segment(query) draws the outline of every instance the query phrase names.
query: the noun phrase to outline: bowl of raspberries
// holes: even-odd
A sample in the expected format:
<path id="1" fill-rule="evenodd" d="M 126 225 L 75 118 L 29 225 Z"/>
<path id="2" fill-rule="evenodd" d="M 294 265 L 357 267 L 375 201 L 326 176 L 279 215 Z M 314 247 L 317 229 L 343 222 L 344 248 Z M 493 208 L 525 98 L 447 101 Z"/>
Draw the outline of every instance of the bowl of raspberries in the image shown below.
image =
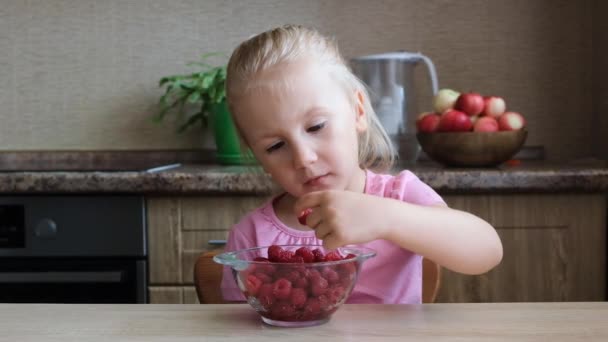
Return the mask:
<path id="1" fill-rule="evenodd" d="M 248 302 L 261 316 L 262 320 L 269 325 L 287 327 L 300 327 L 318 325 L 329 321 L 331 316 L 346 300 L 353 289 L 363 262 L 376 255 L 375 251 L 369 248 L 350 246 L 327 251 L 320 245 L 274 245 L 245 249 L 216 255 L 213 261 L 231 267 L 236 281 Z"/>

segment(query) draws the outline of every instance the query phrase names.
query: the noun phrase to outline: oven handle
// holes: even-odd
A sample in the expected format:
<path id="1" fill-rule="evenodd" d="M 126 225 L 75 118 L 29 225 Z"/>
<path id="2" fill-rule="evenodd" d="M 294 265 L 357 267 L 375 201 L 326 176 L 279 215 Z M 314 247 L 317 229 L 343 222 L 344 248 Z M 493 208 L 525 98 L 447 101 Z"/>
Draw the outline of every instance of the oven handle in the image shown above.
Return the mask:
<path id="1" fill-rule="evenodd" d="M 123 279 L 123 271 L 109 271 L 89 272 L 85 271 L 81 272 L 67 272 L 51 271 L 49 272 L 0 272 L 0 283 L 120 283 Z"/>

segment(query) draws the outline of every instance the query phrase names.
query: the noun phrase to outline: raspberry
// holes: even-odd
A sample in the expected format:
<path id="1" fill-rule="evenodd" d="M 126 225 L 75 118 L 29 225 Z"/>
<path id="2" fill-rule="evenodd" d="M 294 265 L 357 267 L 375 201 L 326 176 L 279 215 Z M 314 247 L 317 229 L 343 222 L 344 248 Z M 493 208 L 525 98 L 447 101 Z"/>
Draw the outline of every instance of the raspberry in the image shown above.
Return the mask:
<path id="1" fill-rule="evenodd" d="M 272 306 L 275 301 L 275 299 L 273 295 L 273 285 L 271 284 L 262 284 L 259 290 L 257 298 L 259 302 L 264 308 L 268 309 Z"/>
<path id="2" fill-rule="evenodd" d="M 319 296 L 323 294 L 327 291 L 328 285 L 328 284 L 327 280 L 322 277 L 318 277 L 316 278 L 312 278 L 310 283 L 311 289 L 311 293 L 315 296 Z"/>
<path id="3" fill-rule="evenodd" d="M 272 281 L 272 280 L 271 276 L 265 273 L 258 271 L 254 274 L 262 283 L 271 283 Z"/>
<path id="4" fill-rule="evenodd" d="M 338 273 L 331 268 L 329 267 L 325 267 L 322 272 L 323 277 L 331 284 L 337 283 L 340 279 Z"/>
<path id="5" fill-rule="evenodd" d="M 307 300 L 307 295 L 306 291 L 302 288 L 295 288 L 291 290 L 290 300 L 291 302 L 295 308 L 302 308 L 305 304 Z"/>
<path id="6" fill-rule="evenodd" d="M 344 288 L 340 286 L 336 286 L 329 289 L 326 294 L 329 300 L 332 304 L 337 304 L 342 298 L 345 292 Z"/>
<path id="7" fill-rule="evenodd" d="M 304 261 L 303 257 L 296 255 L 295 255 L 291 257 L 290 262 L 291 263 L 304 263 Z"/>
<path id="8" fill-rule="evenodd" d="M 322 251 L 318 249 L 314 249 L 312 252 L 314 256 L 314 262 L 320 262 L 324 261 L 325 257 Z"/>
<path id="9" fill-rule="evenodd" d="M 281 262 L 290 262 L 290 261 L 293 257 L 294 256 L 294 252 L 285 250 L 281 253 Z"/>
<path id="10" fill-rule="evenodd" d="M 342 258 L 338 251 L 332 251 L 325 255 L 324 261 L 337 261 L 342 260 Z"/>
<path id="11" fill-rule="evenodd" d="M 270 276 L 271 276 L 275 273 L 276 269 L 276 267 L 272 264 L 269 261 L 268 263 L 260 264 L 261 265 L 256 265 L 255 272 L 258 273 L 264 273 Z"/>
<path id="12" fill-rule="evenodd" d="M 302 211 L 298 217 L 298 220 L 301 225 L 306 225 L 306 219 L 309 214 L 312 213 L 312 209 L 310 208 L 308 208 L 303 211 Z"/>
<path id="13" fill-rule="evenodd" d="M 308 288 L 309 284 L 309 281 L 304 277 L 298 279 L 297 280 L 293 285 L 294 288 L 300 288 L 304 289 Z"/>
<path id="14" fill-rule="evenodd" d="M 304 312 L 313 316 L 318 315 L 321 311 L 321 305 L 319 299 L 315 298 L 310 298 L 306 301 L 305 305 Z"/>
<path id="15" fill-rule="evenodd" d="M 295 254 L 298 256 L 302 257 L 305 263 L 311 263 L 315 261 L 315 257 L 312 251 L 307 247 L 300 247 L 300 248 L 296 250 Z"/>
<path id="16" fill-rule="evenodd" d="M 274 262 L 279 262 L 279 260 L 281 256 L 283 251 L 282 247 L 281 247 L 277 245 L 273 245 L 268 248 L 268 257 L 269 261 Z"/>
<path id="17" fill-rule="evenodd" d="M 271 309 L 271 313 L 274 318 L 280 320 L 286 320 L 290 318 L 295 315 L 295 310 L 291 303 L 286 301 L 282 301 L 274 304 Z"/>
<path id="18" fill-rule="evenodd" d="M 279 278 L 281 279 L 276 280 L 273 286 L 273 294 L 275 298 L 280 299 L 285 299 L 289 298 L 292 289 L 292 285 L 290 281 L 284 278 Z"/>
<path id="19" fill-rule="evenodd" d="M 247 276 L 245 283 L 247 290 L 249 294 L 255 296 L 258 292 L 263 282 L 259 278 L 252 274 L 251 274 Z"/>

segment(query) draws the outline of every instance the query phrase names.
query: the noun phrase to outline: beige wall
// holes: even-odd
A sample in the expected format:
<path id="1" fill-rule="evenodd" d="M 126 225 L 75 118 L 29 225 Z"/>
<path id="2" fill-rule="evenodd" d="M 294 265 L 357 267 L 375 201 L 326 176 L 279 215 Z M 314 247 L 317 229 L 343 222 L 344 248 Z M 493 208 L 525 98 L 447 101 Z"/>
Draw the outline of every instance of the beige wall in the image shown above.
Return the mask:
<path id="1" fill-rule="evenodd" d="M 57 0 L 35 1 L 5 0 L 0 8 L 0 150 L 129 150 L 198 148 L 201 144 L 199 131 L 176 137 L 170 125 L 158 126 L 147 121 L 161 92 L 156 83 L 162 75 L 188 71 L 184 63 L 207 51 L 230 51 L 238 42 L 252 34 L 282 23 L 293 22 L 317 26 L 324 32 L 335 35 L 347 57 L 399 49 L 422 52 L 432 58 L 438 69 L 440 86 L 503 95 L 513 110 L 521 111 L 528 119 L 530 132 L 527 145 L 545 145 L 550 159 L 584 157 L 592 153 L 593 138 L 591 14 L 597 0 L 512 0 L 397 0 L 391 1 L 347 0 L 275 1 L 149 0 Z"/>

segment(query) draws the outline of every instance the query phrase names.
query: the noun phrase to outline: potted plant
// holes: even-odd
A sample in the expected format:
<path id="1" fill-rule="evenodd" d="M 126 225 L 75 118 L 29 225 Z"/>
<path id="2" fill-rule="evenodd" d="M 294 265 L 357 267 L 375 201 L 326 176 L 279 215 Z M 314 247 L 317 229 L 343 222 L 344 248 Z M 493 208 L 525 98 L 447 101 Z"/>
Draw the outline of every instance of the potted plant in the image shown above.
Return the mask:
<path id="1" fill-rule="evenodd" d="M 213 65 L 207 62 L 211 56 L 219 55 L 215 53 L 211 53 L 202 56 L 202 61 L 188 63 L 188 66 L 193 66 L 198 69 L 191 73 L 168 76 L 161 78 L 158 86 L 166 88 L 159 101 L 160 111 L 153 119 L 157 122 L 161 122 L 167 114 L 173 113 L 179 116 L 180 123 L 177 129 L 178 134 L 189 128 L 199 124 L 204 128 L 210 125 L 217 149 L 217 161 L 222 164 L 243 164 L 247 158 L 241 153 L 240 143 L 227 106 L 225 86 L 226 76 L 226 65 Z M 193 113 L 192 107 L 196 108 Z"/>

